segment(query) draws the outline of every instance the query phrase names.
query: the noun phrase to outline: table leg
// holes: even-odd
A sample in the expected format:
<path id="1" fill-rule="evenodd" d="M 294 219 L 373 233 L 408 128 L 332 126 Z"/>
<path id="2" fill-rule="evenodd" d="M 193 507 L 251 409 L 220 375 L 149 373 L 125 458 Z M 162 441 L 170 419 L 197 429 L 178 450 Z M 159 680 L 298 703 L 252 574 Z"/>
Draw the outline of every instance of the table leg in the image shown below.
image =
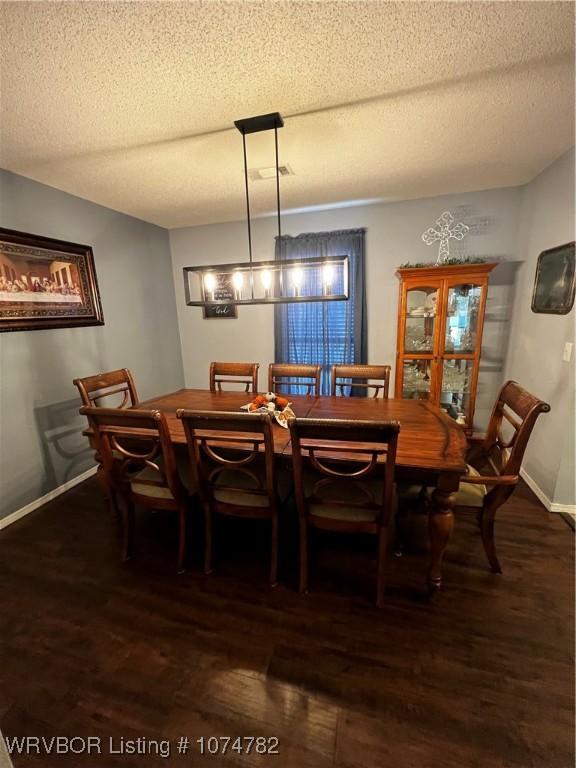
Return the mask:
<path id="1" fill-rule="evenodd" d="M 431 559 L 428 574 L 428 589 L 431 596 L 442 587 L 442 563 L 444 554 L 453 529 L 454 521 L 453 511 L 455 504 L 454 491 L 438 487 L 432 492 L 432 502 L 429 517 L 429 531 L 431 547 Z"/>

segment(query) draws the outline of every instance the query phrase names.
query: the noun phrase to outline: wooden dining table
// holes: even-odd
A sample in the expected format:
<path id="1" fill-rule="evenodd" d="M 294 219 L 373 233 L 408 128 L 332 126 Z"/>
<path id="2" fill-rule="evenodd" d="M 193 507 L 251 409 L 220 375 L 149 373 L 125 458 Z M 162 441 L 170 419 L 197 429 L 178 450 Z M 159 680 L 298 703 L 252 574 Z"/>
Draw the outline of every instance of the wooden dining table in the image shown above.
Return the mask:
<path id="1" fill-rule="evenodd" d="M 442 561 L 454 524 L 454 494 L 458 489 L 460 478 L 466 471 L 465 453 L 467 445 L 464 430 L 439 408 L 424 400 L 318 396 L 290 396 L 291 407 L 297 417 L 307 417 L 331 419 L 395 420 L 400 423 L 395 478 L 397 483 L 416 484 L 433 488 L 429 515 L 430 559 L 427 577 L 428 590 L 433 593 L 442 586 Z M 236 411 L 252 399 L 252 395 L 240 392 L 216 392 L 193 389 L 180 390 L 141 402 L 137 408 L 156 409 L 165 414 L 174 445 L 183 445 L 186 441 L 181 421 L 175 416 L 178 408 L 211 411 Z M 291 452 L 290 431 L 274 423 L 273 430 L 275 456 L 289 459 Z"/>

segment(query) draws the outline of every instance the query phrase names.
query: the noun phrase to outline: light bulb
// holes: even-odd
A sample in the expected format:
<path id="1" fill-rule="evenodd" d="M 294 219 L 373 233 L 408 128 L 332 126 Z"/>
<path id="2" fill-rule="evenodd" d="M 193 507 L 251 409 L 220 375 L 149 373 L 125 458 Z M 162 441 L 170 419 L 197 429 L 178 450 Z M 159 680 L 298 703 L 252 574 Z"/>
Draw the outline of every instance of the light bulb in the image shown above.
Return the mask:
<path id="1" fill-rule="evenodd" d="M 214 301 L 214 294 L 216 287 L 216 279 L 213 273 L 207 273 L 204 278 L 204 282 L 205 290 L 212 295 L 212 301 Z"/>
<path id="2" fill-rule="evenodd" d="M 303 276 L 303 272 L 301 268 L 297 267 L 292 269 L 291 274 L 292 283 L 295 291 L 295 295 L 298 295 L 302 282 Z"/>
<path id="3" fill-rule="evenodd" d="M 272 279 L 271 271 L 266 269 L 261 272 L 261 280 L 262 286 L 265 291 L 269 291 L 271 287 Z"/>
<path id="4" fill-rule="evenodd" d="M 232 282 L 234 286 L 235 298 L 241 301 L 242 295 L 242 287 L 244 279 L 243 273 L 238 271 L 233 273 L 232 278 Z"/>
<path id="5" fill-rule="evenodd" d="M 326 263 L 323 267 L 323 284 L 330 287 L 334 278 L 334 269 L 332 263 Z"/>

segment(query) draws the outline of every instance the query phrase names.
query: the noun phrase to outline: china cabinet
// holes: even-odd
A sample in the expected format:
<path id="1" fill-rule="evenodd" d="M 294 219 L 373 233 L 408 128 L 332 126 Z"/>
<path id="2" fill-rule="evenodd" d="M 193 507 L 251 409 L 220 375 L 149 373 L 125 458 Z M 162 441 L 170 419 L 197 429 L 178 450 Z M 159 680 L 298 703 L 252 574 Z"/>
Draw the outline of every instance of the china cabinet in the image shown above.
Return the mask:
<path id="1" fill-rule="evenodd" d="M 419 268 L 400 268 L 396 274 L 400 282 L 395 391 L 395 398 L 425 399 L 441 407 L 468 430 L 472 429 L 479 369 L 488 280 L 495 263 L 483 263 Z"/>

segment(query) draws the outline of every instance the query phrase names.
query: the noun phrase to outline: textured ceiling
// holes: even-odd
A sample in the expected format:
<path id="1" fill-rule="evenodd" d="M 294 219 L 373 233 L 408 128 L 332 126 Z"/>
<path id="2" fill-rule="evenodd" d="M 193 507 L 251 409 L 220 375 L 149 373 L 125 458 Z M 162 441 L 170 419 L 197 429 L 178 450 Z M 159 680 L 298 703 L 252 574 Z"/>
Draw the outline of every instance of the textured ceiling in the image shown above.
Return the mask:
<path id="1" fill-rule="evenodd" d="M 212 2 L 1 2 L 0 166 L 44 183 L 169 228 L 242 218 L 244 214 L 241 137 L 231 126 L 235 119 L 278 110 L 287 118 L 280 134 L 280 159 L 295 171 L 281 182 L 283 209 L 369 199 L 395 200 L 526 183 L 574 143 L 574 4 L 570 2 L 302 2 L 296 1 Z M 271 134 L 248 137 L 250 167 L 274 165 Z M 255 214 L 274 208 L 274 181 L 258 181 L 252 187 Z"/>

